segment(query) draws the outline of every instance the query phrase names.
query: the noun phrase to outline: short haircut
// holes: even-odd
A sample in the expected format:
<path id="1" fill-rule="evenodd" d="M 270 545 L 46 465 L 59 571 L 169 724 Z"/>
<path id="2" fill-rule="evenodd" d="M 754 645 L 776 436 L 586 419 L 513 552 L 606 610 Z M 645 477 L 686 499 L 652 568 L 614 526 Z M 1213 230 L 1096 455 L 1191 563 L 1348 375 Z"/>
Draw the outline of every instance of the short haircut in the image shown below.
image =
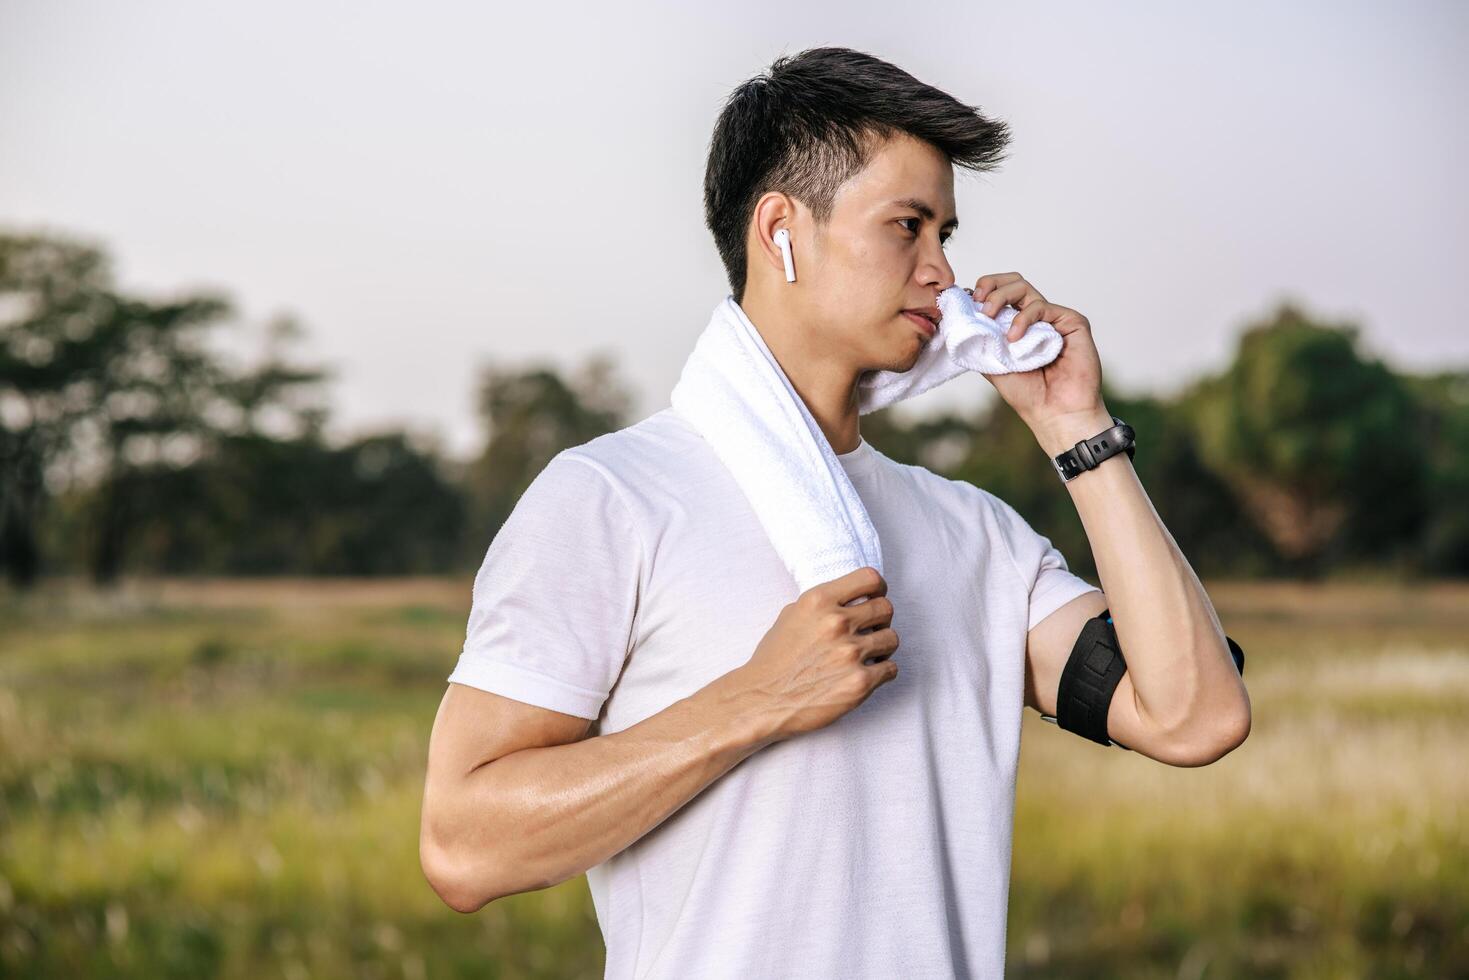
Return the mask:
<path id="1" fill-rule="evenodd" d="M 952 164 L 978 172 L 994 170 L 1011 138 L 1008 127 L 885 61 L 848 47 L 819 47 L 776 59 L 765 72 L 739 85 L 729 96 L 714 126 L 704 178 L 705 220 L 712 232 L 736 302 L 742 301 L 747 273 L 747 233 L 756 202 L 768 191 L 785 192 L 810 210 L 819 227 L 829 221 L 838 189 L 867 165 L 874 151 L 887 139 L 904 134 L 929 143 L 945 154 Z"/>

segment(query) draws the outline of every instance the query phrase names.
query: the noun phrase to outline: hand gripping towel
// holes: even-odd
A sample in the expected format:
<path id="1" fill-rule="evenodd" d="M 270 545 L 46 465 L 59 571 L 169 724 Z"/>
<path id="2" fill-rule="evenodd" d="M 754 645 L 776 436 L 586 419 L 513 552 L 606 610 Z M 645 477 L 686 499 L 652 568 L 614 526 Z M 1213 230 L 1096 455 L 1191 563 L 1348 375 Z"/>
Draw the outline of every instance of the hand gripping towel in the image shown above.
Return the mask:
<path id="1" fill-rule="evenodd" d="M 697 429 L 735 479 L 801 592 L 868 565 L 883 573 L 880 541 L 866 509 L 827 439 L 759 333 L 732 295 L 725 295 L 697 341 L 671 393 L 671 407 Z M 1035 322 L 1018 341 L 1007 343 L 1005 334 L 1019 310 L 1006 306 L 993 319 L 981 312 L 966 289 L 954 285 L 939 294 L 940 323 L 911 370 L 866 372 L 858 381 L 859 413 L 864 414 L 922 393 L 968 370 L 997 374 L 1035 370 L 1060 355 L 1063 339 L 1050 323 Z"/>

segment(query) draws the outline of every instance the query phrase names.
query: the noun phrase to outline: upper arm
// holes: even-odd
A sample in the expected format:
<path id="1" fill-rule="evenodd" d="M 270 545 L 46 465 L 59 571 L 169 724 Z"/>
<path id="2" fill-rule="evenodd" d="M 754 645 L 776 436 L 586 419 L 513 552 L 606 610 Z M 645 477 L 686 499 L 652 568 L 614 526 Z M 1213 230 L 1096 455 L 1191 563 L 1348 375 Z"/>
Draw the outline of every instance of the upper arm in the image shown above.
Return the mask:
<path id="1" fill-rule="evenodd" d="M 450 683 L 441 703 L 431 731 L 428 766 L 430 777 L 463 778 L 479 768 L 516 751 L 572 743 L 586 738 L 593 720 L 527 703 L 458 683 Z"/>
<path id="2" fill-rule="evenodd" d="M 1098 591 L 1078 596 L 1058 608 L 1029 631 L 1026 645 L 1025 704 L 1052 718 L 1057 716 L 1060 677 L 1085 623 L 1109 607 L 1105 593 Z M 1124 747 L 1163 762 L 1148 737 L 1137 707 L 1130 673 L 1124 671 L 1113 693 L 1107 716 L 1107 737 Z"/>
<path id="3" fill-rule="evenodd" d="M 432 727 L 419 848 L 424 871 L 451 907 L 473 910 L 477 895 L 466 895 L 464 882 L 493 879 L 493 831 L 485 826 L 485 781 L 468 781 L 475 771 L 515 752 L 579 741 L 587 737 L 620 674 L 631 645 L 643 567 L 641 536 L 625 500 L 599 467 L 563 451 L 531 483 L 489 545 L 475 580 L 465 641 Z"/>
<path id="4" fill-rule="evenodd" d="M 1060 677 L 1085 623 L 1110 605 L 1104 592 L 1070 571 L 1063 555 L 1046 537 L 1038 533 L 1008 504 L 992 495 L 1001 530 L 1021 578 L 1029 593 L 1025 663 L 1024 704 L 1055 718 Z M 1178 757 L 1177 750 L 1151 736 L 1139 712 L 1130 675 L 1124 671 L 1108 707 L 1108 738 L 1127 748 L 1156 759 L 1176 764 L 1189 764 Z"/>
<path id="5" fill-rule="evenodd" d="M 1109 606 L 1104 592 L 1096 591 L 1082 594 L 1059 607 L 1029 630 L 1026 644 L 1025 705 L 1049 716 L 1056 716 L 1058 688 L 1061 674 L 1084 624 Z M 1109 735 L 1116 732 L 1115 740 L 1131 746 L 1111 724 L 1118 700 L 1114 695 L 1112 710 L 1109 714 Z"/>
<path id="6" fill-rule="evenodd" d="M 1104 592 L 1070 572 L 1061 553 L 1043 536 L 1037 533 L 1011 506 L 989 494 L 999 518 L 999 526 L 1029 597 L 1025 659 L 1024 704 L 1055 719 L 1060 678 L 1085 623 L 1110 606 Z M 1212 761 L 1200 747 L 1181 743 L 1177 736 L 1162 732 L 1146 721 L 1137 700 L 1131 674 L 1124 669 L 1108 706 L 1107 737 L 1118 745 L 1170 765 L 1195 766 Z"/>
<path id="7" fill-rule="evenodd" d="M 1056 717 L 1060 677 L 1085 623 L 1109 607 L 1105 593 L 1098 591 L 1078 596 L 1060 607 L 1030 630 L 1027 639 L 1025 704 L 1048 716 Z M 1130 673 L 1124 671 L 1113 693 L 1107 716 L 1107 737 L 1124 747 L 1161 761 L 1173 761 L 1161 758 L 1149 737 L 1138 712 Z"/>
<path id="8" fill-rule="evenodd" d="M 472 912 L 482 906 L 484 898 L 469 881 L 470 859 L 450 849 L 455 834 L 463 829 L 466 812 L 479 805 L 465 791 L 467 778 L 480 768 L 520 750 L 572 743 L 586 738 L 593 721 L 452 682 L 442 700 L 431 731 L 420 827 L 420 862 L 427 881 L 447 904 L 462 912 Z M 474 859 L 488 863 L 494 856 L 480 852 Z"/>
<path id="9" fill-rule="evenodd" d="M 1104 592 L 1094 592 L 1079 596 L 1058 608 L 1029 631 L 1027 639 L 1025 681 L 1025 704 L 1048 716 L 1056 717 L 1060 677 L 1084 624 L 1110 606 Z M 1124 671 L 1113 693 L 1107 716 L 1107 737 L 1121 746 L 1158 761 L 1177 766 L 1200 765 L 1202 757 L 1168 738 L 1159 736 L 1155 729 L 1147 725 L 1139 709 L 1130 672 Z"/>

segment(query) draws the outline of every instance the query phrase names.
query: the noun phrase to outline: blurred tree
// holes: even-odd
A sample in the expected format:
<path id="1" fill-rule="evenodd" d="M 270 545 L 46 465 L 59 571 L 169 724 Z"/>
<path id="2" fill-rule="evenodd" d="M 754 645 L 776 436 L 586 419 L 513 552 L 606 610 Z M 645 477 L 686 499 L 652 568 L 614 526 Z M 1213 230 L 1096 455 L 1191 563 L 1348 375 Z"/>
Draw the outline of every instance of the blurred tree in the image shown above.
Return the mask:
<path id="1" fill-rule="evenodd" d="M 1197 432 L 1199 457 L 1205 468 L 1230 487 L 1253 522 L 1265 534 L 1293 572 L 1318 575 L 1331 560 L 1346 555 L 1375 553 L 1414 534 L 1427 513 L 1422 476 L 1426 459 L 1417 409 L 1406 385 L 1381 362 L 1363 357 L 1356 350 L 1357 327 L 1349 325 L 1316 325 L 1290 304 L 1282 304 L 1268 320 L 1249 326 L 1241 337 L 1235 361 L 1223 374 L 1197 382 L 1184 398 Z"/>
<path id="2" fill-rule="evenodd" d="M 615 377 L 612 357 L 598 352 L 567 381 L 550 368 L 534 368 L 522 371 L 492 367 L 485 370 L 479 389 L 479 415 L 487 434 L 484 450 L 467 467 L 466 480 L 473 504 L 469 538 L 471 550 L 479 557 L 512 510 L 525 488 L 556 454 L 562 450 L 623 427 L 632 402 L 632 392 Z"/>
<path id="3" fill-rule="evenodd" d="M 131 550 L 132 566 L 166 573 L 375 575 L 436 572 L 455 567 L 463 545 L 464 497 L 441 473 L 437 449 L 398 431 L 362 437 L 340 447 L 328 446 L 316 432 L 285 440 L 252 433 L 223 437 L 209 455 L 191 467 L 130 473 L 134 497 L 141 502 L 134 525 L 137 541 Z"/>
<path id="4" fill-rule="evenodd" d="M 104 255 L 87 245 L 35 236 L 0 235 L 0 560 L 11 583 L 23 587 L 33 584 L 43 564 L 36 532 L 44 517 L 48 493 L 48 470 L 65 453 L 74 427 L 97 403 L 107 338 L 96 338 L 96 325 L 110 317 L 112 304 L 106 290 L 111 278 Z"/>
<path id="5" fill-rule="evenodd" d="M 1469 575 L 1469 372 L 1458 371 L 1422 376 L 1410 376 L 1406 379 L 1421 408 L 1424 420 L 1423 432 L 1427 446 L 1427 477 L 1431 516 L 1427 522 L 1420 543 L 1422 565 L 1426 571 L 1440 574 Z"/>
<path id="6" fill-rule="evenodd" d="M 156 303 L 120 295 L 113 287 L 109 261 L 99 247 L 76 239 L 38 234 L 0 234 L 0 545 L 0 559 L 12 584 L 30 585 L 41 568 L 37 534 L 48 497 L 70 486 L 89 485 L 89 568 L 95 580 L 108 583 L 116 577 L 142 505 L 138 493 L 152 471 L 189 466 L 222 434 L 249 431 L 268 409 L 306 429 L 319 425 L 324 412 L 314 404 L 296 405 L 292 389 L 317 383 L 322 373 L 292 368 L 272 357 L 256 370 L 232 373 L 207 346 L 207 332 L 232 315 L 226 298 L 207 293 Z M 283 319 L 272 328 L 275 338 L 288 336 L 295 327 Z"/>

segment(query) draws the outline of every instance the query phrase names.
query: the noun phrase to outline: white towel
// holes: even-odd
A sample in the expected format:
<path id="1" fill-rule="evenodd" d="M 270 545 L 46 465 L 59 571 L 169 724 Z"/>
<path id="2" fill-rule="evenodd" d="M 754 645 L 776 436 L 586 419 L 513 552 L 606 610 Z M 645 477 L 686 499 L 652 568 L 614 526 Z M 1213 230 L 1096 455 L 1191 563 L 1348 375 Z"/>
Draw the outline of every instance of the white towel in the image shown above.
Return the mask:
<path id="1" fill-rule="evenodd" d="M 914 367 L 905 372 L 887 371 L 868 372 L 859 379 L 859 412 L 864 414 L 924 392 L 968 370 L 991 374 L 1022 372 L 1041 367 L 1058 357 L 1064 341 L 1052 325 L 1041 320 L 1031 325 L 1019 339 L 1011 344 L 1004 338 L 1019 310 L 1010 306 L 1002 307 L 994 319 L 984 313 L 964 287 L 952 286 L 939 294 L 938 301 L 941 317 L 938 332 L 927 342 Z"/>
<path id="2" fill-rule="evenodd" d="M 696 343 L 671 394 L 671 407 L 698 430 L 732 474 L 801 592 L 867 565 L 883 571 L 880 541 L 866 509 L 827 439 L 762 338 L 732 295 L 725 295 Z M 914 367 L 907 372 L 873 371 L 859 378 L 859 412 L 865 414 L 930 389 L 968 370 L 994 374 L 1031 370 L 1047 364 L 1060 354 L 1063 339 L 1050 323 L 1033 323 L 1016 343 L 1006 343 L 1005 334 L 1018 310 L 1005 306 L 993 320 L 978 309 L 965 289 L 954 285 L 938 296 L 941 320 Z"/>

